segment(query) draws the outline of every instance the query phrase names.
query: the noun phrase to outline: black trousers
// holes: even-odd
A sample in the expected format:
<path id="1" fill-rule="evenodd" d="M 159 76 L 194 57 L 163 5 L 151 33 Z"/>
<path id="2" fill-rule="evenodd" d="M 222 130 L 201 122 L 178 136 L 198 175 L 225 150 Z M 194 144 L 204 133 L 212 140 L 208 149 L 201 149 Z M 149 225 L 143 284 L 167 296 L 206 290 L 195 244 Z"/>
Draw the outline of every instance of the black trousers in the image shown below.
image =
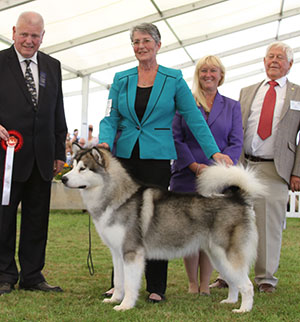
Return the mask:
<path id="1" fill-rule="evenodd" d="M 12 182 L 10 201 L 8 206 L 0 206 L 0 282 L 7 282 L 15 285 L 19 279 L 23 286 L 36 284 L 45 280 L 41 272 L 44 267 L 48 228 L 51 181 L 44 181 L 42 178 L 36 165 L 34 165 L 31 175 L 26 182 Z M 18 256 L 21 270 L 19 274 L 15 259 L 17 210 L 21 201 L 21 219 L 20 234 Z M 0 189 L 0 200 L 2 200 L 2 186 Z"/>
<path id="2" fill-rule="evenodd" d="M 118 158 L 130 174 L 138 180 L 144 183 L 149 184 L 153 184 L 167 190 L 169 186 L 170 177 L 171 175 L 170 164 L 170 160 L 145 160 L 136 158 L 128 159 Z M 165 294 L 167 282 L 168 261 L 162 260 L 146 260 L 145 274 L 146 280 L 146 290 L 150 293 L 156 293 L 160 295 Z"/>

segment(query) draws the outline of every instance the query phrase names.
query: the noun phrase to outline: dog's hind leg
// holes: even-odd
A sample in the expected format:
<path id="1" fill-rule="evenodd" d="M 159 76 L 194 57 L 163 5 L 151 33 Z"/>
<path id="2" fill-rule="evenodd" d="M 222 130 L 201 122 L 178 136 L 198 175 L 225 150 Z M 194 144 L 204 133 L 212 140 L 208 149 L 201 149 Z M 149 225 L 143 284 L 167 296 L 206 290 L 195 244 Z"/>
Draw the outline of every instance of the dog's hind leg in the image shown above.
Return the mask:
<path id="1" fill-rule="evenodd" d="M 238 289 L 236 285 L 236 284 L 231 282 L 233 277 L 231 276 L 232 268 L 226 257 L 226 255 L 224 251 L 216 246 L 213 247 L 214 250 L 210 249 L 207 253 L 210 259 L 212 264 L 214 267 L 222 276 L 227 283 L 229 288 L 228 296 L 227 299 L 221 301 L 221 303 L 236 303 L 238 300 Z"/>
<path id="2" fill-rule="evenodd" d="M 229 270 L 221 272 L 222 275 L 229 285 L 229 289 L 228 298 L 220 302 L 223 303 L 237 303 L 239 291 L 241 294 L 241 305 L 239 309 L 234 309 L 233 312 L 238 313 L 242 313 L 251 311 L 253 304 L 253 297 L 254 295 L 253 286 L 248 276 L 246 267 L 237 270 L 232 267 Z"/>
<path id="3" fill-rule="evenodd" d="M 131 252 L 127 253 L 124 257 L 124 279 L 125 295 L 123 300 L 120 305 L 114 307 L 115 310 L 120 311 L 126 310 L 130 309 L 134 307 L 138 296 L 141 283 L 142 277 L 144 270 L 144 261 L 145 263 L 144 254 L 144 249 L 140 249 L 135 252 Z"/>
<path id="4" fill-rule="evenodd" d="M 253 285 L 248 276 L 246 272 L 245 274 L 242 278 L 242 282 L 238 287 L 241 294 L 242 299 L 241 301 L 241 305 L 239 309 L 234 309 L 233 312 L 238 313 L 242 313 L 251 311 L 253 304 L 253 298 L 254 294 Z"/>
<path id="5" fill-rule="evenodd" d="M 231 262 L 224 250 L 221 248 L 216 246 L 210 249 L 206 252 L 210 258 L 213 265 L 223 277 L 229 286 L 229 291 L 227 299 L 220 302 L 223 303 L 237 303 L 239 291 L 242 297 L 241 308 L 233 310 L 233 312 L 240 313 L 247 312 L 251 310 L 253 305 L 253 294 L 254 296 L 253 286 L 248 276 L 248 266 L 246 262 L 235 262 Z M 239 259 L 242 261 L 242 257 Z"/>
<path id="6" fill-rule="evenodd" d="M 124 296 L 124 262 L 123 258 L 121 254 L 112 250 L 111 251 L 113 261 L 114 271 L 114 291 L 112 296 L 113 297 L 104 299 L 103 302 L 108 303 L 120 303 L 122 300 Z"/>

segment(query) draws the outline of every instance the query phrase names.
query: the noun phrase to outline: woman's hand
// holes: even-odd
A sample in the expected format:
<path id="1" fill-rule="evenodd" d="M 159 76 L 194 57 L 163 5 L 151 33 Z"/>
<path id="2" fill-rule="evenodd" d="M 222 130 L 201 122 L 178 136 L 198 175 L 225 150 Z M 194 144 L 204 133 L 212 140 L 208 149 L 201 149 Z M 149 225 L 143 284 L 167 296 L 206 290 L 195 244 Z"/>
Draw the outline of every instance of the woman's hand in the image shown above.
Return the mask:
<path id="1" fill-rule="evenodd" d="M 224 154 L 218 152 L 218 153 L 213 154 L 212 157 L 217 163 L 223 163 L 227 165 L 228 166 L 229 166 L 233 165 L 233 161 L 231 159 L 228 155 Z"/>
<path id="2" fill-rule="evenodd" d="M 189 165 L 190 170 L 194 172 L 196 176 L 200 175 L 200 173 L 201 173 L 203 169 L 207 167 L 207 165 L 205 164 L 194 162 L 193 163 Z"/>
<path id="3" fill-rule="evenodd" d="M 110 150 L 110 149 L 109 145 L 105 142 L 101 143 L 96 146 L 99 148 L 103 148 L 109 150 Z"/>

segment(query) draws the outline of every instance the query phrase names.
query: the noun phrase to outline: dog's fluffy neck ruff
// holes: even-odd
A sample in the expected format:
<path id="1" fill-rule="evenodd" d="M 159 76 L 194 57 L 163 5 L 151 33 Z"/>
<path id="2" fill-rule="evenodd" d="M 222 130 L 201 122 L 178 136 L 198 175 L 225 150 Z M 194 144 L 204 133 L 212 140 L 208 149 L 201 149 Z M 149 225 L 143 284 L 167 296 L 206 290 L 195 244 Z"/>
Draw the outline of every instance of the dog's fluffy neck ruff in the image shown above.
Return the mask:
<path id="1" fill-rule="evenodd" d="M 92 213 L 99 214 L 99 209 L 102 213 L 108 208 L 115 210 L 119 208 L 134 194 L 138 191 L 141 186 L 136 182 L 132 179 L 125 169 L 120 165 L 119 161 L 115 159 L 111 159 L 109 163 L 118 163 L 113 167 L 112 164 L 108 164 L 106 169 L 107 175 L 113 178 L 113 180 L 104 180 L 104 185 L 82 190 L 82 194 L 86 194 L 89 196 L 88 200 L 94 200 L 87 207 L 91 214 Z M 125 193 L 124 191 L 123 186 L 127 187 Z M 118 172 L 113 170 L 118 169 Z"/>
<path id="2" fill-rule="evenodd" d="M 114 159 L 110 161 L 113 162 L 118 162 L 118 169 L 120 171 L 112 172 L 114 171 L 109 172 L 109 175 L 113 177 L 115 179 L 110 181 L 112 183 L 111 186 L 108 186 L 108 196 L 109 194 L 109 190 L 113 190 L 115 194 L 110 194 L 115 196 L 111 199 L 109 204 L 113 204 L 115 209 L 119 208 L 122 205 L 134 194 L 138 191 L 141 186 L 136 182 L 134 181 L 123 167 L 121 167 L 119 162 L 115 159 Z M 125 193 L 123 187 L 126 187 L 126 191 Z"/>

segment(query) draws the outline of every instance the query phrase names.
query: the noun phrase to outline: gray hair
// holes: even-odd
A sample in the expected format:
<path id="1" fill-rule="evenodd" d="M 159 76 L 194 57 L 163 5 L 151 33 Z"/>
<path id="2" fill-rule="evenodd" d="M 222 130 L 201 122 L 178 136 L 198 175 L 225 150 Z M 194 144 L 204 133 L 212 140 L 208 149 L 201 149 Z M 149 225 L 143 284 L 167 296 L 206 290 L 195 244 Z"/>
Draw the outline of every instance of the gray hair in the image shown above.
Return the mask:
<path id="1" fill-rule="evenodd" d="M 154 39 L 157 45 L 161 40 L 161 36 L 160 33 L 158 29 L 154 24 L 148 23 L 143 23 L 132 27 L 130 31 L 130 38 L 133 43 L 133 36 L 134 32 L 148 33 Z"/>
<path id="2" fill-rule="evenodd" d="M 20 14 L 17 21 L 16 26 L 18 28 L 21 22 L 24 22 L 31 25 L 38 25 L 40 26 L 42 31 L 44 31 L 44 22 L 43 18 L 39 13 L 32 11 L 28 11 Z"/>
<path id="3" fill-rule="evenodd" d="M 291 62 L 293 59 L 293 49 L 288 45 L 287 44 L 280 41 L 276 41 L 268 45 L 267 49 L 266 50 L 266 57 L 271 48 L 273 48 L 273 47 L 282 49 L 286 54 L 288 62 Z"/>

